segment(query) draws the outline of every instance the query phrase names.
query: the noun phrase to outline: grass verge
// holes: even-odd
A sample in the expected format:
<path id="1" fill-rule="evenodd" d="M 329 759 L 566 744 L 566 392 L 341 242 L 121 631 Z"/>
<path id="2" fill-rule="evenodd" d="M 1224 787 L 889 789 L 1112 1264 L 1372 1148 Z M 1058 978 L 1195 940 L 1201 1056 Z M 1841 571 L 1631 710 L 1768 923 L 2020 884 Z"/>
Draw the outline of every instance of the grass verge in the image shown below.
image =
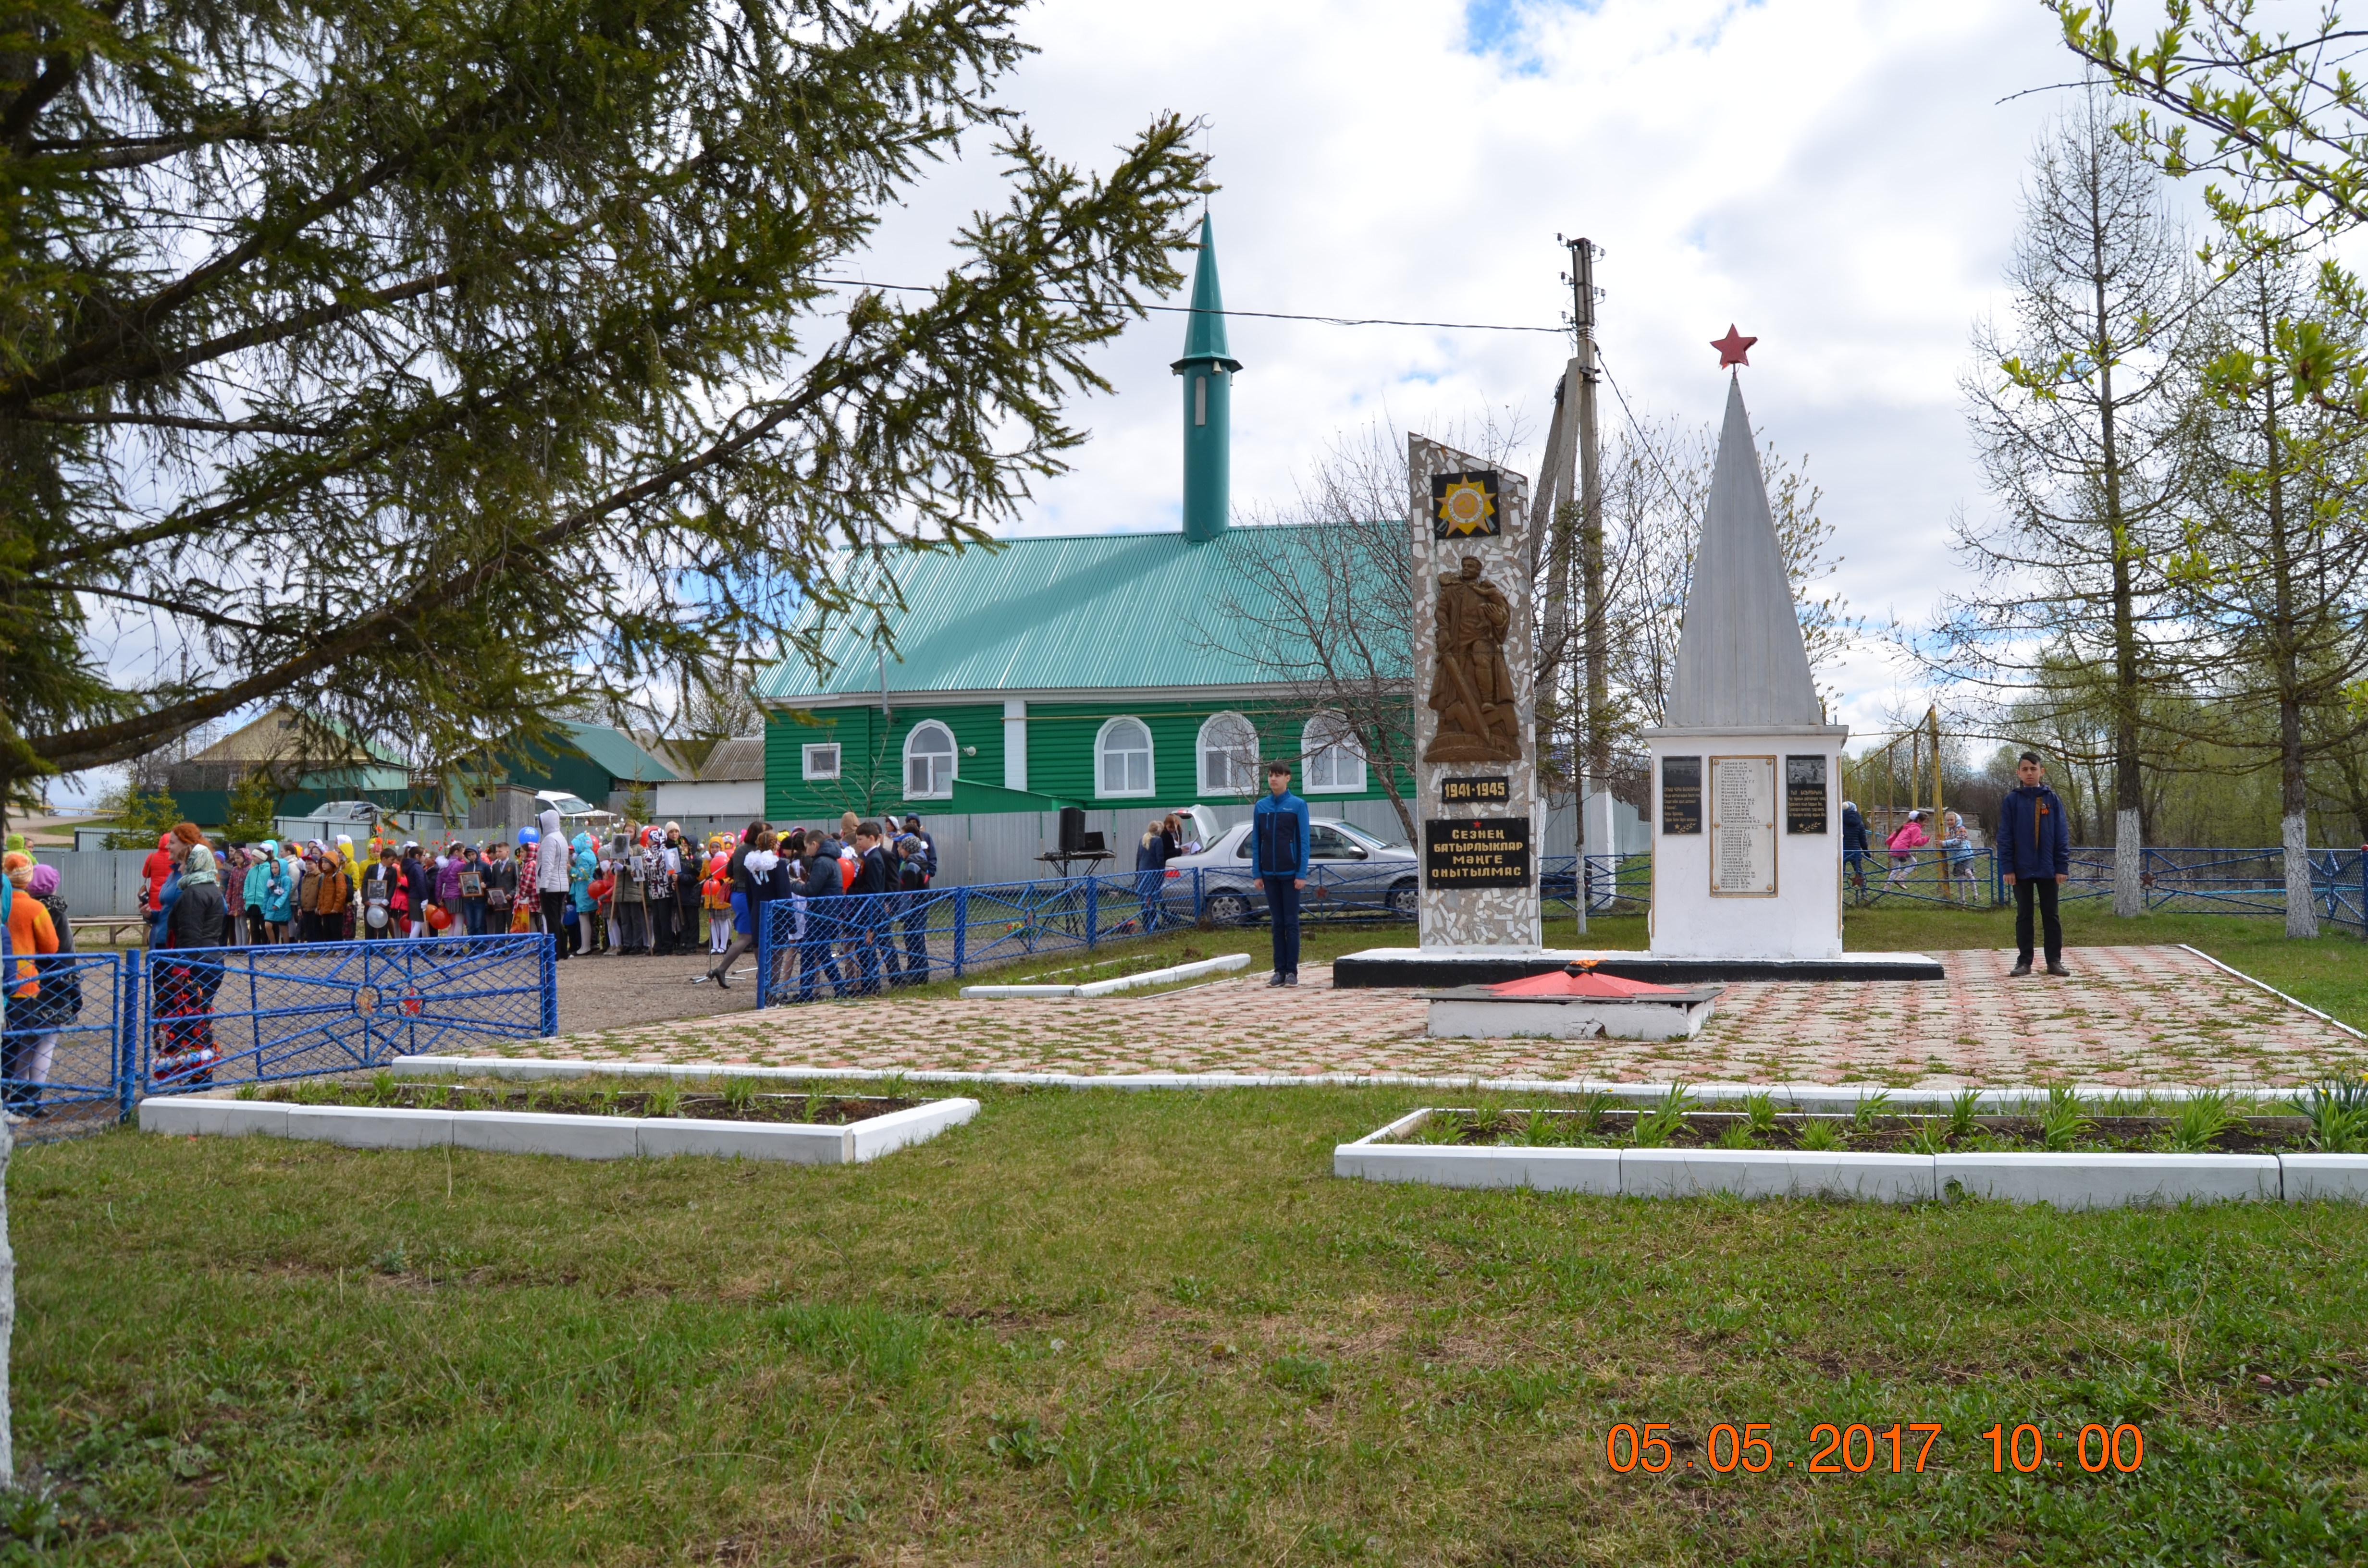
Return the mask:
<path id="1" fill-rule="evenodd" d="M 1204 1094 L 989 1093 L 982 1118 L 924 1146 L 854 1169 L 361 1151 L 269 1140 L 171 1140 L 128 1131 L 20 1151 L 9 1174 L 22 1301 L 16 1350 L 18 1451 L 58 1486 L 41 1557 L 54 1562 L 1299 1563 L 2329 1562 L 2368 1556 L 2368 1210 L 2294 1205 L 2066 1215 L 2001 1207 L 1642 1201 L 1372 1185 L 1330 1177 L 1329 1149 L 1422 1102 L 1411 1091 L 1308 1089 Z M 1816 1426 L 1940 1425 L 1922 1474 L 1889 1469 L 1811 1474 Z M 2073 1443 L 2089 1423 L 2138 1427 L 2146 1456 L 2135 1473 L 2084 1471 Z M 1605 1437 L 1616 1424 L 1668 1423 L 1671 1470 L 1612 1471 Z M 1770 1471 L 1715 1474 L 1719 1424 L 1768 1423 Z M 1987 1429 L 2044 1434 L 2041 1468 L 1994 1473 Z"/>

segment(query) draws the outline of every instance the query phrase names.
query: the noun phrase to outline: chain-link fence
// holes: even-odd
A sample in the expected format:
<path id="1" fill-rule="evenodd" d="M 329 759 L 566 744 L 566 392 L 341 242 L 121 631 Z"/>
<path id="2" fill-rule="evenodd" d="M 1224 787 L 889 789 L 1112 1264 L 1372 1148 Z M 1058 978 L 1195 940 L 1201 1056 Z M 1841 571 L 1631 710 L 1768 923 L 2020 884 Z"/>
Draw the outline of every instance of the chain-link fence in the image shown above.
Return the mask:
<path id="1" fill-rule="evenodd" d="M 2140 876 L 2146 905 L 2149 911 L 2283 916 L 2287 909 L 2286 858 L 2282 847 L 2149 847 L 2143 852 Z M 2362 909 L 2368 906 L 2368 858 L 2362 850 L 2322 848 L 2308 851 L 2312 902 L 2322 920 L 2364 933 Z M 2063 900 L 2110 900 L 2115 881 L 2114 849 L 2081 847 L 2071 852 L 2070 871 L 2058 893 Z"/>
<path id="2" fill-rule="evenodd" d="M 557 1032 L 552 944 L 548 936 L 530 935 L 159 950 L 146 955 L 144 1026 L 139 1062 L 140 1092 L 152 1094 L 376 1067 L 400 1055 L 460 1051 L 485 1041 L 543 1036 Z"/>
<path id="3" fill-rule="evenodd" d="M 18 1136 L 39 1136 L 90 1128 L 118 1119 L 129 1109 L 131 1075 L 128 1063 L 134 1041 L 129 1020 L 134 1016 L 126 955 L 104 953 L 50 955 L 13 960 L 5 1034 L 0 1034 L 0 1095 L 9 1114 L 21 1119 Z"/>

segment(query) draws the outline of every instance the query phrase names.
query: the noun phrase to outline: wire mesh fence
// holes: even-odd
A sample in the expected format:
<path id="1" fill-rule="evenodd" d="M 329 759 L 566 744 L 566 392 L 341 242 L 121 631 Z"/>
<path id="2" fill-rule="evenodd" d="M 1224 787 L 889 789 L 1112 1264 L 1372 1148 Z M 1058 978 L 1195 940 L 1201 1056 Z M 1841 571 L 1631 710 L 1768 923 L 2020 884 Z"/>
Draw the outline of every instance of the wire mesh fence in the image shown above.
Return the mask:
<path id="1" fill-rule="evenodd" d="M 0 1035 L 0 1096 L 9 1113 L 20 1119 L 19 1136 L 41 1136 L 95 1127 L 119 1119 L 128 1109 L 131 1000 L 125 954 L 105 953 L 51 955 L 13 960 L 5 1032 Z"/>
<path id="2" fill-rule="evenodd" d="M 2147 909 L 2179 913 L 2285 916 L 2289 899 L 2285 852 L 2281 847 L 2149 847 L 2142 853 L 2140 880 Z M 2308 851 L 2310 898 L 2322 920 L 2368 935 L 2362 913 L 2368 904 L 2368 858 L 2361 850 L 2323 848 Z M 2115 888 L 2116 858 L 2112 847 L 2073 849 L 2069 873 L 2058 895 L 2065 900 L 2110 900 Z"/>
<path id="3" fill-rule="evenodd" d="M 297 944 L 250 948 L 163 949 L 145 956 L 143 1011 L 136 1067 L 138 1093 L 161 1094 L 375 1067 L 397 1057 L 557 1032 L 552 941 L 548 936 L 528 934 L 404 941 Z"/>
<path id="4" fill-rule="evenodd" d="M 1912 850 L 1876 848 L 1844 853 L 1845 897 L 1858 907 L 1918 903 L 1987 909 L 2006 902 L 1994 850 L 1988 846 L 1926 846 Z"/>

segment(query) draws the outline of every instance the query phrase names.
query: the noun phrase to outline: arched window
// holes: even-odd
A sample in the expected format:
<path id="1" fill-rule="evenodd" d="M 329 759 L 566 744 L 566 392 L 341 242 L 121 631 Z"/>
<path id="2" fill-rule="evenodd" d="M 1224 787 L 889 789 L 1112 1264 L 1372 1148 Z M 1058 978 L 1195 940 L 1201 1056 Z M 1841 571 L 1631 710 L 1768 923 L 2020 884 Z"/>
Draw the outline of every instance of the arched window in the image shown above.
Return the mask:
<path id="1" fill-rule="evenodd" d="M 1302 746 L 1304 761 L 1305 789 L 1309 793 L 1360 793 L 1367 786 L 1366 760 L 1353 729 L 1340 713 L 1326 711 L 1313 715 L 1303 731 Z"/>
<path id="2" fill-rule="evenodd" d="M 1257 790 L 1259 744 L 1256 730 L 1246 717 L 1236 712 L 1220 712 L 1208 719 L 1201 729 L 1197 743 L 1199 790 L 1204 794 L 1251 794 Z"/>
<path id="3" fill-rule="evenodd" d="M 908 733 L 904 745 L 905 799 L 950 799 L 956 774 L 956 745 L 948 727 L 932 720 L 915 726 Z"/>
<path id="4" fill-rule="evenodd" d="M 1144 796 L 1154 794 L 1154 778 L 1152 740 L 1146 725 L 1131 716 L 1110 719 L 1099 733 L 1096 746 L 1099 794 L 1103 797 Z"/>

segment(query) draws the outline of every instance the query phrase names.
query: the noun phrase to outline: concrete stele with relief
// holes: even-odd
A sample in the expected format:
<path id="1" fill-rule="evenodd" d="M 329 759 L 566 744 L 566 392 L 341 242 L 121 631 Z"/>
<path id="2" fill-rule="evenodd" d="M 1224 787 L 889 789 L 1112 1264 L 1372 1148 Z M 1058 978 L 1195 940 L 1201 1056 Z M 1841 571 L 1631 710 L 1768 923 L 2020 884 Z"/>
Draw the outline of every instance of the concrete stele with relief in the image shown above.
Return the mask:
<path id="1" fill-rule="evenodd" d="M 1416 775 L 1422 872 L 1418 936 L 1423 950 L 1538 953 L 1541 926 L 1537 856 L 1544 817 L 1536 780 L 1528 480 L 1416 436 L 1409 440 L 1414 601 L 1411 648 L 1415 674 Z"/>

